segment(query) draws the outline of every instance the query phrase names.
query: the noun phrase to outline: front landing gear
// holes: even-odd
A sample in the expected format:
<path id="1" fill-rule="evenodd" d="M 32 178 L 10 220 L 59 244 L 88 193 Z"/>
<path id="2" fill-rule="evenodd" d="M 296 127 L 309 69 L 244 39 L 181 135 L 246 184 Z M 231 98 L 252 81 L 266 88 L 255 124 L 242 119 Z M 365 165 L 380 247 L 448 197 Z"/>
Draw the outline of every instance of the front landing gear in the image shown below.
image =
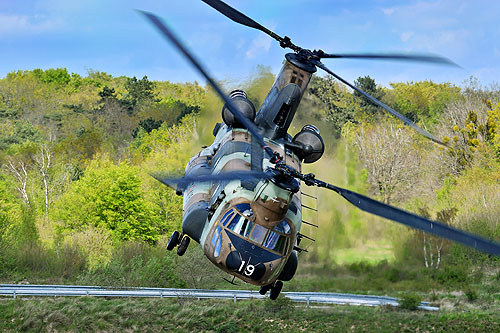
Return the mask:
<path id="1" fill-rule="evenodd" d="M 269 298 L 272 300 L 276 300 L 279 295 L 281 291 L 283 286 L 283 282 L 281 281 L 277 281 L 273 284 L 262 286 L 260 287 L 259 292 L 261 295 L 265 295 L 270 289 L 270 294 Z"/>
<path id="2" fill-rule="evenodd" d="M 178 245 L 177 254 L 180 256 L 184 255 L 188 247 L 190 242 L 190 238 L 188 236 L 184 236 L 177 231 L 174 231 L 171 236 L 168 242 L 166 247 L 169 251 L 173 250 Z"/>
<path id="3" fill-rule="evenodd" d="M 272 287 L 271 288 L 270 292 L 270 296 L 269 296 L 271 300 L 276 300 L 279 295 L 281 291 L 283 286 L 283 282 L 281 281 L 276 281 Z"/>
<path id="4" fill-rule="evenodd" d="M 185 253 L 188 247 L 190 242 L 190 238 L 188 236 L 184 236 L 178 247 L 177 252 L 178 255 L 181 256 Z"/>
<path id="5" fill-rule="evenodd" d="M 168 251 L 170 251 L 174 249 L 180 242 L 180 234 L 178 231 L 174 231 L 171 236 L 168 242 L 166 247 Z"/>

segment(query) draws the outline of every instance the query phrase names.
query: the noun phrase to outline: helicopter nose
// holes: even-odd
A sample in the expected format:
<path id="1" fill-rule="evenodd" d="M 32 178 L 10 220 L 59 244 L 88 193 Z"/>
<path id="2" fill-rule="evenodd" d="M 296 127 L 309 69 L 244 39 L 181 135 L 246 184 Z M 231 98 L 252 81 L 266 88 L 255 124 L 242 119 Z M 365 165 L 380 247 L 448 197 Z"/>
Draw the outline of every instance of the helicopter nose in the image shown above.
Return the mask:
<path id="1" fill-rule="evenodd" d="M 240 252 L 236 251 L 231 251 L 228 255 L 226 259 L 226 267 L 231 270 L 236 271 L 240 274 L 249 277 L 253 280 L 257 281 L 261 279 L 264 275 L 266 271 L 266 266 L 262 263 L 252 263 L 250 258 L 247 254 L 242 256 Z"/>

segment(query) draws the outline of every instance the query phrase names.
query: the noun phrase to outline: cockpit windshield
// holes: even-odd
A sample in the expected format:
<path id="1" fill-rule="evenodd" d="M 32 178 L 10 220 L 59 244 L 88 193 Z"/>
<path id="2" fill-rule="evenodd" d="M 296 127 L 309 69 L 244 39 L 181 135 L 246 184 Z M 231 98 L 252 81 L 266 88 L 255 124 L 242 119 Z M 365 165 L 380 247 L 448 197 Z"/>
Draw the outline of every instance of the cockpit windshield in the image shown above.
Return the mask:
<path id="1" fill-rule="evenodd" d="M 244 237 L 248 237 L 252 228 L 254 224 L 249 220 L 245 217 L 238 215 L 231 221 L 231 222 L 227 227 L 227 228 Z"/>
<path id="2" fill-rule="evenodd" d="M 284 220 L 278 224 L 271 230 L 264 227 L 251 221 L 253 217 L 253 212 L 249 204 L 237 204 L 234 209 L 228 210 L 220 221 L 222 225 L 233 232 L 262 246 L 273 251 L 281 253 L 286 253 L 289 242 L 289 237 L 287 237 L 291 232 L 290 225 Z"/>

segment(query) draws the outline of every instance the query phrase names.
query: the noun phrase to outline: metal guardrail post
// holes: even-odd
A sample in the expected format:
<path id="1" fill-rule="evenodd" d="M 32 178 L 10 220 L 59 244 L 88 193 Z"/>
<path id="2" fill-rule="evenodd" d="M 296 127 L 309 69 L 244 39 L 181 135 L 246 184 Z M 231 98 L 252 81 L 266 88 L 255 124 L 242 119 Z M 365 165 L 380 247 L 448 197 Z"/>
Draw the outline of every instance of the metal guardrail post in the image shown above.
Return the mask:
<path id="1" fill-rule="evenodd" d="M 308 296 L 306 297 L 307 307 L 309 307 L 310 303 L 310 296 Z"/>
<path id="2" fill-rule="evenodd" d="M 236 298 L 236 293 L 233 295 L 234 299 L 234 303 L 236 303 L 237 297 Z"/>
<path id="3" fill-rule="evenodd" d="M 13 298 L 16 299 L 16 292 L 14 289 L 13 294 Z"/>

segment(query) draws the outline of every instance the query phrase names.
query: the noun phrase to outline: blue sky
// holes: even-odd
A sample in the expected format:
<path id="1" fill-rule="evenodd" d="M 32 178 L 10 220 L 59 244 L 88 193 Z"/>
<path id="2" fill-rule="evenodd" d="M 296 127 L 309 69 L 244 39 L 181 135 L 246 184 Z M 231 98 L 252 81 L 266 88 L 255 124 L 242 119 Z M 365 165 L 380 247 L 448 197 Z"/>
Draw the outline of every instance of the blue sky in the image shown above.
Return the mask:
<path id="1" fill-rule="evenodd" d="M 58 0 L 0 0 L 0 78 L 13 70 L 24 69 L 66 67 L 69 71 L 85 75 L 88 69 L 104 71 L 115 76 L 125 75 L 177 82 L 203 80 L 171 46 L 141 17 L 133 9 L 139 9 L 154 12 L 165 20 L 218 80 L 224 80 L 236 83 L 254 74 L 258 65 L 269 66 L 274 74 L 280 69 L 285 51 L 262 32 L 236 24 L 199 0 L 121 1 L 82 0 L 78 1 Z M 336 0 L 275 0 L 271 1 L 227 0 L 227 3 L 279 34 L 290 36 L 295 44 L 312 49 L 319 48 L 331 53 L 354 52 L 430 52 L 446 56 L 461 65 L 463 69 L 418 64 L 351 60 L 324 60 L 325 64 L 338 74 L 351 82 L 360 76 L 370 75 L 376 82 L 386 86 L 391 82 L 429 80 L 459 84 L 472 75 L 485 85 L 500 81 L 500 25 L 498 21 L 500 2 L 492 0 L 461 1 L 457 0 L 412 1 L 376 0 L 372 1 Z"/>

